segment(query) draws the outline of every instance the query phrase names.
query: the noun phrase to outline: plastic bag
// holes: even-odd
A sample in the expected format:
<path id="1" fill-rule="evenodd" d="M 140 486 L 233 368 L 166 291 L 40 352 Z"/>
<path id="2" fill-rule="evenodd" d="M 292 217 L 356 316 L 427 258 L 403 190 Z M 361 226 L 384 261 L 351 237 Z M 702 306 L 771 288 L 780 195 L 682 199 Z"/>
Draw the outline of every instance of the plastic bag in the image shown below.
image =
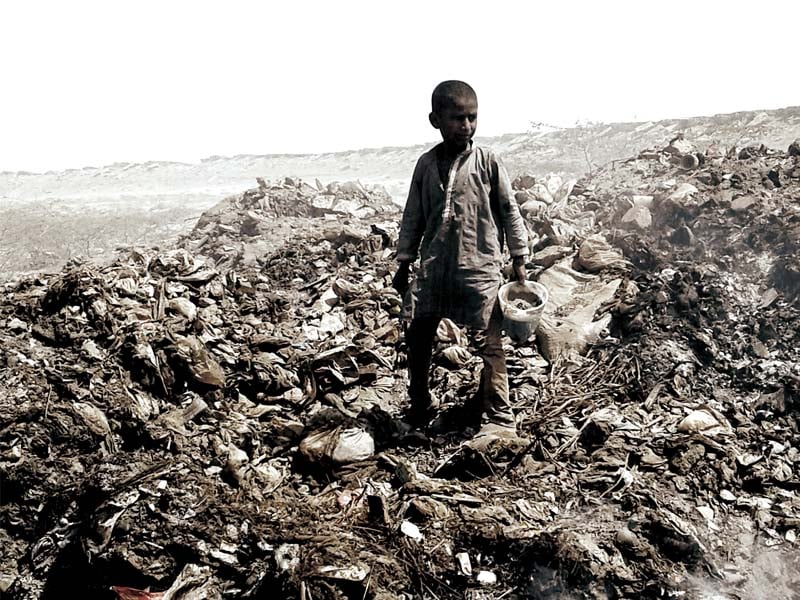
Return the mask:
<path id="1" fill-rule="evenodd" d="M 621 251 L 612 247 L 601 234 L 588 237 L 581 245 L 577 257 L 577 262 L 582 268 L 591 273 L 596 273 L 606 269 L 617 268 L 626 268 L 629 264 L 623 257 Z"/>

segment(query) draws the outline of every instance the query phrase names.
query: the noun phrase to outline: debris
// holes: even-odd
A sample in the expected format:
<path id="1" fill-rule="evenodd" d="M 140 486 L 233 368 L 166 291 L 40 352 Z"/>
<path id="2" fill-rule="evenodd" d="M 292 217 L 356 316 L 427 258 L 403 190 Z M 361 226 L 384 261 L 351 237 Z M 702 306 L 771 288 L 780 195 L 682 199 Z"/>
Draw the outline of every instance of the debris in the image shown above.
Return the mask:
<path id="1" fill-rule="evenodd" d="M 197 307 L 188 298 L 182 297 L 171 298 L 168 305 L 171 310 L 185 317 L 190 321 L 194 321 L 197 315 Z"/>
<path id="2" fill-rule="evenodd" d="M 299 555 L 300 547 L 298 544 L 283 544 L 274 549 L 274 557 L 277 568 L 281 571 L 293 571 L 300 565 L 300 559 Z"/>
<path id="3" fill-rule="evenodd" d="M 549 297 L 537 331 L 537 336 L 542 354 L 547 359 L 552 361 L 562 356 L 576 357 L 584 353 L 598 338 L 611 321 L 610 314 L 595 320 L 596 314 L 603 305 L 614 297 L 621 282 L 619 278 L 606 282 L 603 277 L 579 273 L 562 261 L 542 273 L 539 277 L 539 282 L 547 288 Z"/>
<path id="4" fill-rule="evenodd" d="M 338 464 L 346 464 L 366 460 L 374 454 L 375 448 L 372 436 L 361 428 L 350 428 L 342 429 L 338 428 L 330 431 L 322 431 L 308 435 L 300 444 L 300 452 L 309 460 L 313 462 L 320 462 L 331 461 Z"/>
<path id="5" fill-rule="evenodd" d="M 606 269 L 620 268 L 625 269 L 629 265 L 624 259 L 620 250 L 612 247 L 602 235 L 594 235 L 586 238 L 581 245 L 578 252 L 577 261 L 580 266 L 590 273 L 597 273 Z"/>
<path id="6" fill-rule="evenodd" d="M 476 581 L 480 584 L 486 586 L 491 586 L 497 584 L 497 578 L 496 574 L 490 571 L 482 570 L 477 573 L 476 577 Z"/>
<path id="7" fill-rule="evenodd" d="M 381 526 L 388 526 L 391 522 L 388 511 L 386 500 L 383 496 L 377 495 L 369 495 L 367 498 L 368 502 L 369 516 L 370 521 Z"/>
<path id="8" fill-rule="evenodd" d="M 102 361 L 106 356 L 105 352 L 101 350 L 93 340 L 88 339 L 83 342 L 81 349 L 82 353 L 91 358 L 98 361 Z"/>
<path id="9" fill-rule="evenodd" d="M 445 519 L 451 514 L 446 504 L 434 498 L 426 496 L 420 496 L 411 500 L 409 507 L 409 516 L 414 517 L 420 521 L 441 521 Z"/>
<path id="10" fill-rule="evenodd" d="M 111 590 L 115 592 L 117 595 L 118 600 L 163 600 L 164 592 L 151 592 L 147 590 L 143 590 L 122 586 L 111 586 Z"/>
<path id="11" fill-rule="evenodd" d="M 174 347 L 177 353 L 184 363 L 188 371 L 196 381 L 214 387 L 221 387 L 225 385 L 225 375 L 219 363 L 211 356 L 202 342 L 196 336 L 178 336 Z"/>
<path id="12" fill-rule="evenodd" d="M 81 418 L 89 429 L 98 436 L 105 436 L 111 433 L 111 429 L 105 414 L 99 408 L 88 402 L 73 402 L 72 407 L 73 411 Z"/>
<path id="13" fill-rule="evenodd" d="M 214 581 L 209 568 L 187 564 L 171 586 L 163 592 L 153 592 L 122 586 L 111 586 L 111 590 L 115 592 L 119 600 L 183 600 L 220 599 L 222 596 L 218 586 Z"/>
<path id="14" fill-rule="evenodd" d="M 25 322 L 20 319 L 13 317 L 8 321 L 6 326 L 9 331 L 16 332 L 26 332 L 29 326 Z"/>
<path id="15" fill-rule="evenodd" d="M 724 432 L 728 434 L 731 430 L 730 426 L 722 415 L 707 406 L 689 413 L 678 425 L 677 430 L 683 433 L 698 433 L 702 432 L 706 435 L 713 435 Z"/>
<path id="16" fill-rule="evenodd" d="M 551 245 L 537 252 L 530 258 L 530 262 L 538 266 L 549 268 L 562 259 L 573 253 L 573 248 L 569 246 L 561 246 Z"/>
<path id="17" fill-rule="evenodd" d="M 750 159 L 704 149 L 697 139 L 691 153 L 655 148 L 598 170 L 573 186 L 564 175 L 519 181 L 517 201 L 539 203 L 526 221 L 535 234 L 528 276 L 546 287 L 549 296 L 535 337 L 520 345 L 504 341 L 516 427 L 475 431 L 481 367 L 474 338 L 446 319 L 438 326 L 430 384 L 442 430 L 410 431 L 402 416 L 407 406 L 402 301 L 390 286 L 399 212 L 367 184 L 310 186 L 297 179 L 259 182 L 259 189 L 230 198 L 205 214 L 177 250 L 128 248 L 103 266 L 86 263 L 4 284 L 0 312 L 0 473 L 3 479 L 0 590 L 12 598 L 37 598 L 64 573 L 86 573 L 70 583 L 76 596 L 127 583 L 130 594 L 173 594 L 174 598 L 276 595 L 307 598 L 424 596 L 448 598 L 475 592 L 478 574 L 532 596 L 552 597 L 565 588 L 575 595 L 641 597 L 695 594 L 697 572 L 755 574 L 749 551 L 771 543 L 793 548 L 800 523 L 797 434 L 798 386 L 798 246 L 796 157 L 756 146 Z M 653 223 L 645 229 L 621 227 L 621 218 L 632 206 L 648 210 Z M 180 588 L 169 584 L 186 561 L 205 565 L 186 571 Z M 730 207 L 742 197 L 757 200 L 738 213 Z M 721 547 L 736 565 L 715 566 Z M 86 557 L 103 568 L 83 570 Z"/>
<path id="18" fill-rule="evenodd" d="M 523 190 L 532 188 L 536 184 L 536 180 L 535 176 L 526 173 L 518 175 L 512 182 L 512 188 L 515 190 Z"/>
<path id="19" fill-rule="evenodd" d="M 676 187 L 674 191 L 669 194 L 668 199 L 675 202 L 681 203 L 691 197 L 698 192 L 698 188 L 689 183 L 682 183 Z"/>
<path id="20" fill-rule="evenodd" d="M 323 566 L 318 568 L 317 573 L 321 576 L 332 579 L 359 582 L 365 580 L 369 573 L 367 569 L 357 566 L 340 567 L 332 566 Z"/>
<path id="21" fill-rule="evenodd" d="M 227 460 L 225 466 L 225 471 L 229 473 L 240 485 L 245 479 L 245 466 L 249 461 L 249 457 L 246 452 L 240 449 L 235 446 L 231 445 L 228 450 Z"/>
<path id="22" fill-rule="evenodd" d="M 451 365 L 457 368 L 465 366 L 473 357 L 469 350 L 462 346 L 453 345 L 442 350 L 442 354 Z"/>
<path id="23" fill-rule="evenodd" d="M 714 520 L 714 511 L 711 507 L 707 506 L 699 506 L 695 508 L 706 520 L 710 522 Z"/>
<path id="24" fill-rule="evenodd" d="M 405 535 L 414 541 L 419 542 L 423 540 L 423 535 L 415 524 L 409 521 L 403 521 L 400 526 L 400 531 Z"/>
<path id="25" fill-rule="evenodd" d="M 445 318 L 440 321 L 437 330 L 436 335 L 439 341 L 446 343 L 463 346 L 467 344 L 467 339 L 463 331 L 449 319 Z"/>
<path id="26" fill-rule="evenodd" d="M 756 198 L 752 196 L 740 196 L 732 201 L 730 206 L 732 210 L 737 212 L 744 211 L 758 202 Z"/>
<path id="27" fill-rule="evenodd" d="M 682 225 L 673 232 L 670 238 L 673 244 L 688 246 L 692 245 L 695 241 L 695 237 L 691 229 L 687 225 Z"/>
<path id="28" fill-rule="evenodd" d="M 679 136 L 670 141 L 670 142 L 664 149 L 665 152 L 679 155 L 683 155 L 691 153 L 695 151 L 695 146 L 690 141 L 685 139 L 681 136 Z"/>
<path id="29" fill-rule="evenodd" d="M 455 558 L 460 572 L 463 576 L 471 577 L 473 573 L 471 562 L 469 556 L 468 552 L 460 552 L 455 554 Z"/>
<path id="30" fill-rule="evenodd" d="M 652 226 L 653 220 L 650 210 L 645 206 L 634 206 L 625 213 L 622 218 L 622 223 L 632 225 L 642 230 L 647 230 Z"/>

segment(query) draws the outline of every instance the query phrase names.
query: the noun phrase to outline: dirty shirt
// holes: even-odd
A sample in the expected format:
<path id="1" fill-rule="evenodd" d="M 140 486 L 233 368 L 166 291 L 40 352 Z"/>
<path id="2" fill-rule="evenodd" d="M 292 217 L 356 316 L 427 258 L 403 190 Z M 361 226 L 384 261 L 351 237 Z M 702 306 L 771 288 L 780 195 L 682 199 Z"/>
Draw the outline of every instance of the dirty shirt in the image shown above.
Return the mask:
<path id="1" fill-rule="evenodd" d="M 527 230 L 516 203 L 508 174 L 495 154 L 489 149 L 472 146 L 457 156 L 450 167 L 446 183 L 442 180 L 437 164 L 437 146 L 420 157 L 415 169 L 401 223 L 396 260 L 413 262 L 419 255 L 420 264 L 412 291 L 412 317 L 445 317 L 465 326 L 485 328 L 488 324 L 502 278 L 503 248 L 506 243 L 512 257 L 528 255 Z"/>

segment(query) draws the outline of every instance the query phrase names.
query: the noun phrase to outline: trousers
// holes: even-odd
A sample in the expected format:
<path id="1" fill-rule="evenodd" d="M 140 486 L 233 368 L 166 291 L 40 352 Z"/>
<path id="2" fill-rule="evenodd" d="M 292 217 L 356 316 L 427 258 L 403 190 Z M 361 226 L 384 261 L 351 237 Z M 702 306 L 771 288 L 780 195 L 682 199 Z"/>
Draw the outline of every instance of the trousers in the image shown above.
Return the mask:
<path id="1" fill-rule="evenodd" d="M 506 425 L 514 425 L 514 417 L 509 402 L 509 388 L 505 354 L 502 345 L 502 313 L 498 302 L 496 302 L 486 329 L 471 331 L 478 353 L 483 363 L 477 395 L 469 408 L 475 411 L 475 419 Z M 431 405 L 431 396 L 429 384 L 430 368 L 433 346 L 440 317 L 422 317 L 412 319 L 406 335 L 408 347 L 409 395 L 413 409 L 424 409 Z"/>

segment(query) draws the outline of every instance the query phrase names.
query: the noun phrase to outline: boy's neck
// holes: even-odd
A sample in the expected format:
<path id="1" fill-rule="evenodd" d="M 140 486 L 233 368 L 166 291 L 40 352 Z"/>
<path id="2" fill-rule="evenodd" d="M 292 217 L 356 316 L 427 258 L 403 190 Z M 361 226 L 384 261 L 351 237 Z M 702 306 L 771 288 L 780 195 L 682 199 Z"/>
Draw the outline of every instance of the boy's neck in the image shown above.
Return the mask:
<path id="1" fill-rule="evenodd" d="M 471 147 L 472 141 L 463 146 L 459 147 L 454 147 L 444 142 L 439 145 L 438 149 L 438 153 L 440 157 L 445 158 L 454 158 L 467 150 Z"/>
<path id="2" fill-rule="evenodd" d="M 443 184 L 447 185 L 449 177 L 449 171 L 451 166 L 459 155 L 469 148 L 469 143 L 467 146 L 460 149 L 451 147 L 444 143 L 441 143 L 436 149 L 436 157 L 437 169 L 439 173 L 440 179 Z"/>

